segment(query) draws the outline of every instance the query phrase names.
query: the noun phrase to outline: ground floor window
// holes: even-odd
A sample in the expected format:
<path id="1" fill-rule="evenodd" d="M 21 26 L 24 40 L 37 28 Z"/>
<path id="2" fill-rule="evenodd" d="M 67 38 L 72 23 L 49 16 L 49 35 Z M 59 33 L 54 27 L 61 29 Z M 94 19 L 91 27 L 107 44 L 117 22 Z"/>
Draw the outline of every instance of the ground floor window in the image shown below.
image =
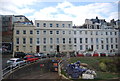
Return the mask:
<path id="1" fill-rule="evenodd" d="M 16 51 L 19 51 L 19 46 L 16 46 Z"/>
<path id="2" fill-rule="evenodd" d="M 43 46 L 43 51 L 46 51 L 46 46 Z"/>

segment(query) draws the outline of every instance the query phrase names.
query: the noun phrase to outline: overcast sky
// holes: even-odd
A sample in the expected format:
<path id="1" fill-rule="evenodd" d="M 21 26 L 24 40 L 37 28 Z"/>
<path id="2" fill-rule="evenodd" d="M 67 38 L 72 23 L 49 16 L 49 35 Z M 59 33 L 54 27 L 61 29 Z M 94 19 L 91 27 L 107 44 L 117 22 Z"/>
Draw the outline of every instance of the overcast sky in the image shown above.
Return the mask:
<path id="1" fill-rule="evenodd" d="M 106 21 L 111 21 L 109 20 L 113 19 L 117 20 L 118 18 L 118 0 L 102 0 L 104 1 L 98 0 L 0 0 L 0 15 L 24 15 L 29 19 L 34 21 L 35 20 L 58 20 L 73 21 L 73 24 L 77 25 L 81 25 L 84 24 L 86 18 L 88 19 L 95 18 L 97 16 L 101 19 L 106 19 Z"/>

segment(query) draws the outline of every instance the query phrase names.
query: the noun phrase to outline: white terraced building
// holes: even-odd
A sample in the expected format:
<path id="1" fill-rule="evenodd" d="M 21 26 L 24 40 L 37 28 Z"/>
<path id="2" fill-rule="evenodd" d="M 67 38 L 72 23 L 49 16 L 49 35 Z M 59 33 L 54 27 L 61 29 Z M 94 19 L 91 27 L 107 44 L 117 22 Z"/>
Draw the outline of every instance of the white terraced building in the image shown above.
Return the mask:
<path id="1" fill-rule="evenodd" d="M 114 28 L 110 25 L 103 19 L 98 19 L 96 16 L 96 19 L 87 19 L 85 20 L 85 24 L 82 26 L 72 26 L 72 21 L 57 21 L 39 20 L 35 20 L 35 26 L 33 25 L 16 23 L 15 25 L 14 32 L 14 52 L 19 51 L 28 53 L 31 52 L 33 53 L 42 52 L 48 53 L 53 52 L 58 52 L 56 51 L 63 52 L 74 52 L 72 51 L 80 52 L 84 52 L 90 50 L 93 52 L 95 51 L 99 52 L 103 52 L 107 53 L 112 52 L 117 52 L 118 50 L 118 33 L 119 33 L 117 29 Z"/>
<path id="2" fill-rule="evenodd" d="M 46 53 L 53 52 L 58 52 L 56 51 L 63 52 L 72 52 L 73 50 L 73 45 L 72 41 L 73 37 L 72 30 L 72 21 L 47 21 L 39 20 L 35 20 L 36 30 L 35 28 L 36 36 L 36 52 L 48 52 Z"/>
<path id="3" fill-rule="evenodd" d="M 118 39 L 119 32 L 118 30 L 110 26 L 107 26 L 107 22 L 103 19 L 98 19 L 96 16 L 96 19 L 86 19 L 85 22 L 84 26 L 82 27 L 73 26 L 74 37 L 73 41 L 74 39 L 74 50 L 78 52 L 85 52 L 89 50 L 91 50 L 93 52 L 98 51 L 96 52 L 102 53 L 100 52 L 108 53 L 113 52 L 111 53 L 116 52 L 118 52 L 118 47 L 119 37 Z"/>

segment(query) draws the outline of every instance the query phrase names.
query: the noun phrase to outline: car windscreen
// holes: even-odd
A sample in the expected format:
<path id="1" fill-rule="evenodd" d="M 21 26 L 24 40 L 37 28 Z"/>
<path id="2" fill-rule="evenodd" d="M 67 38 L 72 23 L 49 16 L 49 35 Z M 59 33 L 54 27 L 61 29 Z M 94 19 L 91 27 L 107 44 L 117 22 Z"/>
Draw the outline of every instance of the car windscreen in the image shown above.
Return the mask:
<path id="1" fill-rule="evenodd" d="M 8 63 L 14 63 L 15 60 L 9 60 Z"/>

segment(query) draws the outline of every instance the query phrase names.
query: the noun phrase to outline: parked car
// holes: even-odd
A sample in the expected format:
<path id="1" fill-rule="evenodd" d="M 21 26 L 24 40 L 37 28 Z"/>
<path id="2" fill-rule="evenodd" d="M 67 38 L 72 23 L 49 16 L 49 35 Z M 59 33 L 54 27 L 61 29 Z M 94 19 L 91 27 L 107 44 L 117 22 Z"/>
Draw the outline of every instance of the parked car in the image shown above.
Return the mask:
<path id="1" fill-rule="evenodd" d="M 90 53 L 86 53 L 85 56 L 92 56 L 92 54 Z"/>
<path id="2" fill-rule="evenodd" d="M 115 56 L 115 54 L 113 53 L 108 53 L 108 56 L 111 57 Z"/>
<path id="3" fill-rule="evenodd" d="M 70 57 L 76 57 L 76 56 L 73 52 L 72 54 L 71 52 Z"/>
<path id="4" fill-rule="evenodd" d="M 22 52 L 15 52 L 14 57 L 17 58 L 24 58 L 26 55 L 26 53 Z"/>
<path id="5" fill-rule="evenodd" d="M 7 65 L 11 65 L 9 66 L 14 67 L 16 66 L 25 64 L 25 61 L 20 58 L 11 58 L 11 59 L 7 61 Z"/>
<path id="6" fill-rule="evenodd" d="M 48 56 L 46 54 L 42 53 L 38 53 L 34 54 L 35 57 L 42 58 L 46 58 Z"/>
<path id="7" fill-rule="evenodd" d="M 76 55 L 78 56 L 76 57 L 83 57 L 85 55 L 81 53 L 80 53 Z"/>
<path id="8" fill-rule="evenodd" d="M 102 57 L 105 57 L 106 55 L 106 53 L 100 53 L 101 58 Z"/>
<path id="9" fill-rule="evenodd" d="M 94 58 L 95 57 L 98 57 L 100 55 L 97 53 L 93 53 Z"/>
<path id="10" fill-rule="evenodd" d="M 55 57 L 56 54 L 54 53 L 50 53 L 46 55 L 49 57 Z"/>
<path id="11" fill-rule="evenodd" d="M 26 55 L 24 58 L 25 61 L 26 59 L 26 62 L 33 62 L 38 60 L 39 58 L 34 57 L 36 56 L 30 55 Z"/>
<path id="12" fill-rule="evenodd" d="M 26 53 L 26 55 L 34 55 L 34 53 Z"/>

